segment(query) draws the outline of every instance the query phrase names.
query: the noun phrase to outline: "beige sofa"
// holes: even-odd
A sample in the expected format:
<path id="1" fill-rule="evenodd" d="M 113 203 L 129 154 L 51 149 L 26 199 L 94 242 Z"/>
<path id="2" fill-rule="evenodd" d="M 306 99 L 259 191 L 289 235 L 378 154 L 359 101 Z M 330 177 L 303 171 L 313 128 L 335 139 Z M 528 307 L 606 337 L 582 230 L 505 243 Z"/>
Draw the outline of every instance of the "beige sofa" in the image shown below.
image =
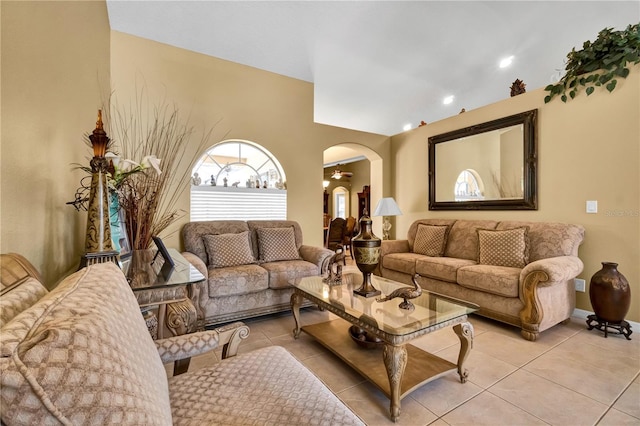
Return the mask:
<path id="1" fill-rule="evenodd" d="M 472 220 L 423 219 L 415 221 L 408 230 L 407 239 L 382 241 L 380 264 L 375 274 L 409 284 L 413 275 L 418 274 L 418 282 L 424 289 L 475 303 L 481 307 L 478 314 L 520 327 L 522 336 L 528 340 L 535 341 L 539 333 L 569 318 L 575 307 L 575 290 L 574 279 L 583 269 L 583 263 L 578 257 L 578 248 L 584 237 L 584 227 L 577 225 L 560 223 Z"/>
<path id="2" fill-rule="evenodd" d="M 323 383 L 283 348 L 272 346 L 235 356 L 240 341 L 248 336 L 249 330 L 243 323 L 236 323 L 217 329 L 153 341 L 147 329 L 135 297 L 120 269 L 113 262 L 89 266 L 64 279 L 58 286 L 34 302 L 17 303 L 16 315 L 0 327 L 0 415 L 3 425 L 96 425 L 100 424 L 145 425 L 194 424 L 200 425 L 281 424 L 363 424 Z M 162 364 L 193 356 L 222 346 L 224 360 L 195 371 L 168 378 Z M 16 284 L 15 290 L 36 279 L 30 276 Z"/>
<path id="3" fill-rule="evenodd" d="M 319 275 L 326 272 L 330 257 L 335 253 L 327 249 L 303 244 L 302 230 L 297 222 L 284 220 L 278 221 L 257 220 L 253 221 L 222 220 L 214 221 L 193 222 L 183 225 L 182 236 L 185 250 L 183 254 L 207 279 L 194 287 L 194 297 L 200 325 L 208 326 L 290 309 L 290 297 L 292 293 L 290 281 L 300 277 Z"/>

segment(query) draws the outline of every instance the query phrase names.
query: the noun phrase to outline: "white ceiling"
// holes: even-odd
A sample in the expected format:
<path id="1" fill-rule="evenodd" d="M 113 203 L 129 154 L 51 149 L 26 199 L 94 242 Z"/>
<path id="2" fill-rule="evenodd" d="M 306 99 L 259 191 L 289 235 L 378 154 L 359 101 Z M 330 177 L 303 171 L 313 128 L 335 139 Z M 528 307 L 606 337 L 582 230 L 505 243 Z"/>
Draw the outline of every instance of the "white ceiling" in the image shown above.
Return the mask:
<path id="1" fill-rule="evenodd" d="M 574 47 L 580 49 L 584 40 L 594 40 L 600 30 L 606 27 L 621 29 L 640 20 L 640 1 L 533 1 L 411 1 L 153 1 L 107 0 L 111 29 L 314 83 L 314 113 L 316 122 L 386 135 L 401 133 L 406 123 L 416 128 L 422 119 L 428 123 L 455 115 L 463 108 L 470 110 L 509 97 L 511 83 L 517 78 L 523 80 L 529 90 L 543 87 L 559 78 L 567 53 Z M 497 67 L 501 58 L 513 56 L 513 66 L 503 69 Z M 455 97 L 451 104 L 443 106 L 442 99 L 450 94 Z"/>

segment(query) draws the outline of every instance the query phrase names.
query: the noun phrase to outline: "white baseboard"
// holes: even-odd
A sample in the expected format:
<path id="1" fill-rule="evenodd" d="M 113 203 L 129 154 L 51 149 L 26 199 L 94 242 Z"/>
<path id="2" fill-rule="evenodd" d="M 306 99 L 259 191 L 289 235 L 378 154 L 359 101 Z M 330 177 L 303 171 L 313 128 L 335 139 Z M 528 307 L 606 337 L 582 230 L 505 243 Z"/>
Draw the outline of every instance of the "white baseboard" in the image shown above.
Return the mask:
<path id="1" fill-rule="evenodd" d="M 594 312 L 592 312 L 580 309 L 574 309 L 572 317 L 573 316 L 579 318 L 585 319 L 585 322 L 588 316 L 594 314 Z M 633 331 L 634 328 L 636 331 L 640 330 L 640 323 L 632 321 L 626 320 L 630 325 Z"/>

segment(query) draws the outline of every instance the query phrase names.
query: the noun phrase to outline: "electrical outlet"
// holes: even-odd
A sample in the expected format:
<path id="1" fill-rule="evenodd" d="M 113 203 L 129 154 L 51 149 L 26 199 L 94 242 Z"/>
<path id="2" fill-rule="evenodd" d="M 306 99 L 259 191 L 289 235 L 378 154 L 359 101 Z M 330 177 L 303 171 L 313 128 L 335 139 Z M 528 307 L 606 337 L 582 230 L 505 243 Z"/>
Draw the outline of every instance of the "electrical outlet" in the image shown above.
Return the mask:
<path id="1" fill-rule="evenodd" d="M 575 290 L 581 292 L 585 292 L 586 290 L 586 283 L 584 279 L 575 278 L 574 281 L 575 286 Z"/>

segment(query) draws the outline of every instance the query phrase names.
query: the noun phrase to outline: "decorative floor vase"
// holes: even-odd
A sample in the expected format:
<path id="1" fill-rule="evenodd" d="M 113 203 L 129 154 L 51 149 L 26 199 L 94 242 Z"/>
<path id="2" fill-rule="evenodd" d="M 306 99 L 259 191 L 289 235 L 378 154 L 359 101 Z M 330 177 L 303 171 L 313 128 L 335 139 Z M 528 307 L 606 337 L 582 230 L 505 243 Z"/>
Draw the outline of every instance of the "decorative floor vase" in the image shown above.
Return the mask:
<path id="1" fill-rule="evenodd" d="M 133 251 L 126 271 L 126 275 L 130 285 L 133 288 L 138 288 L 147 287 L 155 281 L 156 274 L 152 266 L 152 261 L 154 257 L 154 249 L 138 249 Z"/>
<path id="2" fill-rule="evenodd" d="M 365 213 L 360 220 L 360 233 L 352 239 L 353 252 L 356 264 L 358 268 L 363 274 L 363 281 L 362 286 L 354 291 L 354 293 L 365 297 L 372 297 L 382 294 L 372 285 L 371 274 L 376 268 L 379 262 L 380 254 L 381 240 L 372 233 L 372 219 Z"/>
<path id="3" fill-rule="evenodd" d="M 631 326 L 623 319 L 629 310 L 631 299 L 631 293 L 629 284 L 625 276 L 617 270 L 618 263 L 608 262 L 602 262 L 602 269 L 596 272 L 591 278 L 589 292 L 590 299 L 595 315 L 589 315 L 587 322 L 590 330 L 595 327 L 605 332 L 605 338 L 608 332 L 611 330 L 617 331 L 619 335 L 623 333 L 628 340 L 631 333 Z"/>

